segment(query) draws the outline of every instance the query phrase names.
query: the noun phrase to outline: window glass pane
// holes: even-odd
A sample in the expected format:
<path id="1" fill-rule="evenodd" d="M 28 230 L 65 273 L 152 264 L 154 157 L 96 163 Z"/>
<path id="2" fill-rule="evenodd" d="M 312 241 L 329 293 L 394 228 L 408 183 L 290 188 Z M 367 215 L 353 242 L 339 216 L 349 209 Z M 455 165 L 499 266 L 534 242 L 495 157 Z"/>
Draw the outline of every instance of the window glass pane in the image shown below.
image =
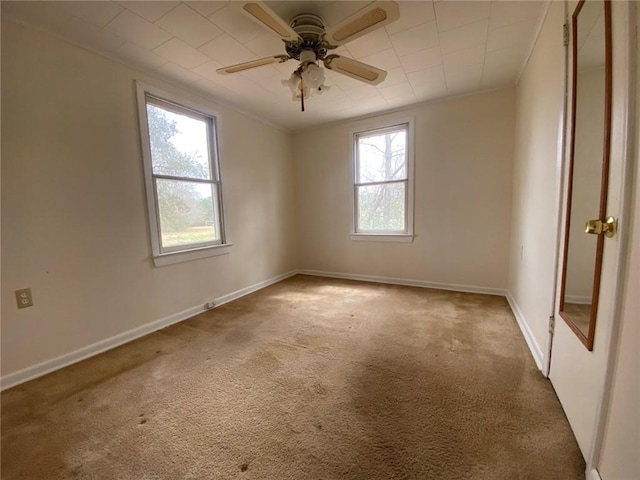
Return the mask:
<path id="1" fill-rule="evenodd" d="M 163 248 L 200 243 L 221 241 L 220 229 L 217 212 L 217 198 L 216 185 L 157 178 L 156 183 L 161 234 L 161 243 Z"/>
<path id="2" fill-rule="evenodd" d="M 204 179 L 211 179 L 207 135 L 207 123 L 203 120 L 196 119 L 167 110 L 152 104 L 147 104 L 147 112 L 153 172 L 155 174 Z"/>
<path id="3" fill-rule="evenodd" d="M 358 176 L 357 183 L 365 183 L 398 180 L 407 178 L 406 152 L 406 129 L 396 131 L 357 137 L 358 159 Z"/>
<path id="4" fill-rule="evenodd" d="M 390 231 L 401 232 L 405 231 L 405 183 L 402 182 L 386 184 L 363 186 L 358 186 L 358 231 Z"/>

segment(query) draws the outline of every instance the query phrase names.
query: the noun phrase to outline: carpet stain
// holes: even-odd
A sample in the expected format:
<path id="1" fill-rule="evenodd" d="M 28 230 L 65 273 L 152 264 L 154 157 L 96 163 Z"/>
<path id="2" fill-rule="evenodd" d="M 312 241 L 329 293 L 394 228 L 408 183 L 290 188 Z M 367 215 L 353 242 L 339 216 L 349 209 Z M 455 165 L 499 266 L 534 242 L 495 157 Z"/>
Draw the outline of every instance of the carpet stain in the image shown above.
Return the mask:
<path id="1" fill-rule="evenodd" d="M 505 299 L 501 297 L 340 280 L 298 275 L 135 341 L 7 391 L 1 394 L 2 480 L 33 479 L 236 479 L 242 471 L 247 478 L 288 480 L 309 479 L 382 480 L 393 479 L 484 480 L 584 480 L 584 462 L 553 388 L 537 369 Z M 139 428 L 149 422 L 149 412 L 153 412 L 153 428 Z"/>
<path id="2" fill-rule="evenodd" d="M 325 386 L 321 384 L 317 383 L 313 385 L 313 389 L 316 394 L 322 395 L 326 395 L 328 390 L 326 386 Z"/>

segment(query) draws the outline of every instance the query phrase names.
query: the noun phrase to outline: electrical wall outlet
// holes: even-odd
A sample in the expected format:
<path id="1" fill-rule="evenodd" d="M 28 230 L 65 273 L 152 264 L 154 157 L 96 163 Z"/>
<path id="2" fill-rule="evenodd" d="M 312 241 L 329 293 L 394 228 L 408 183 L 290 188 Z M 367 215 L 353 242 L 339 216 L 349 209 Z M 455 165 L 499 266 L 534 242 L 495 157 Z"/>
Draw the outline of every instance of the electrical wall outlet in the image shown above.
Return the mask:
<path id="1" fill-rule="evenodd" d="M 28 307 L 33 306 L 33 302 L 32 293 L 30 288 L 26 288 L 24 289 L 16 290 L 15 293 L 16 297 L 17 305 L 19 309 Z"/>

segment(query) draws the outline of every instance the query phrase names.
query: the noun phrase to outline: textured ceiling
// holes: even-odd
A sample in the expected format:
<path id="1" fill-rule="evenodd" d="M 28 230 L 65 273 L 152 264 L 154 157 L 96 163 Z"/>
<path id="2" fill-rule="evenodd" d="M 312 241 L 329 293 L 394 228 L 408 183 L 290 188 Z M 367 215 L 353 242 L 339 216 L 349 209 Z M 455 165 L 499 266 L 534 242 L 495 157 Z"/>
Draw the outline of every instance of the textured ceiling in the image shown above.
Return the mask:
<path id="1" fill-rule="evenodd" d="M 304 114 L 282 83 L 298 65 L 294 61 L 261 67 L 242 73 L 225 76 L 217 75 L 216 68 L 257 58 L 284 53 L 283 43 L 278 37 L 253 21 L 239 10 L 241 1 L 159 1 L 108 2 L 94 1 L 2 2 L 2 15 L 52 32 L 80 46 L 126 63 L 197 91 L 202 94 L 289 129 L 296 129 L 327 122 L 396 108 L 410 104 L 514 84 L 525 60 L 543 11 L 544 1 L 400 1 L 400 19 L 331 52 L 357 59 L 388 71 L 387 79 L 376 87 L 327 70 L 327 83 L 331 88 L 326 94 L 308 99 Z M 349 1 L 321 2 L 273 1 L 266 3 L 287 21 L 299 13 L 314 13 L 321 16 L 327 26 L 331 26 L 370 3 Z"/>

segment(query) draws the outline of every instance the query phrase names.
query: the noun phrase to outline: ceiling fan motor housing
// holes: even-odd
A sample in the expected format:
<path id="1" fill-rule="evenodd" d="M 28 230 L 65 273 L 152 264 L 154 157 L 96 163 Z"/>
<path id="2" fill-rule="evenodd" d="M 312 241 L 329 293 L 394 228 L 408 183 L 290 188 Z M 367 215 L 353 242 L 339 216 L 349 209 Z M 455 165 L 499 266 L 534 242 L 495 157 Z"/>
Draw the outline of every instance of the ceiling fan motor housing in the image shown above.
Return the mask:
<path id="1" fill-rule="evenodd" d="M 300 37 L 297 41 L 285 42 L 287 52 L 290 57 L 300 61 L 306 61 L 301 58 L 302 51 L 310 50 L 315 54 L 316 60 L 322 60 L 326 55 L 328 51 L 328 46 L 324 40 L 325 27 L 322 19 L 318 15 L 307 13 L 296 15 L 289 24 Z"/>

